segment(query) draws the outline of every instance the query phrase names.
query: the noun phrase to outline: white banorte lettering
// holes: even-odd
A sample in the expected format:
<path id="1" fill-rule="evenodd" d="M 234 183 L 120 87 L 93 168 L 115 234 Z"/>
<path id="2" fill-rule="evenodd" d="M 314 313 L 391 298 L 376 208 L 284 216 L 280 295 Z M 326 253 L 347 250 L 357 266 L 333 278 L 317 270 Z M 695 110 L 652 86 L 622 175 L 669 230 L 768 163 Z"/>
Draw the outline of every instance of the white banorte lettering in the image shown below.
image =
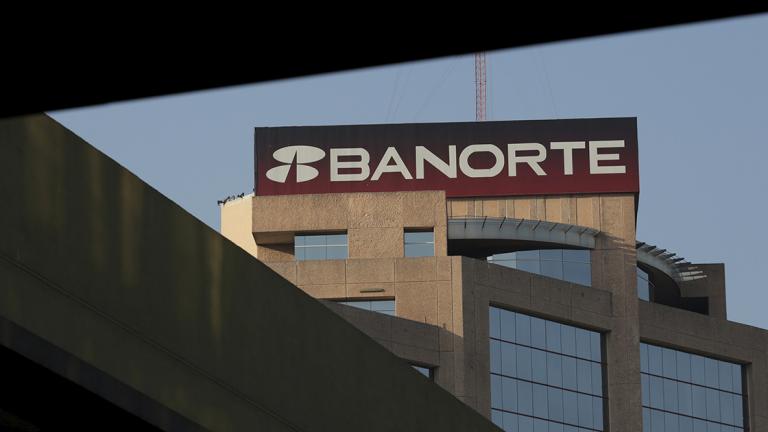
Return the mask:
<path id="1" fill-rule="evenodd" d="M 370 173 L 369 163 L 370 157 L 369 152 L 362 148 L 338 148 L 334 149 L 330 149 L 330 179 L 332 182 L 337 181 L 363 181 L 367 179 Z M 348 173 L 340 174 L 338 169 L 359 169 L 360 173 Z M 348 161 L 338 161 L 339 157 L 358 157 L 360 160 Z"/>

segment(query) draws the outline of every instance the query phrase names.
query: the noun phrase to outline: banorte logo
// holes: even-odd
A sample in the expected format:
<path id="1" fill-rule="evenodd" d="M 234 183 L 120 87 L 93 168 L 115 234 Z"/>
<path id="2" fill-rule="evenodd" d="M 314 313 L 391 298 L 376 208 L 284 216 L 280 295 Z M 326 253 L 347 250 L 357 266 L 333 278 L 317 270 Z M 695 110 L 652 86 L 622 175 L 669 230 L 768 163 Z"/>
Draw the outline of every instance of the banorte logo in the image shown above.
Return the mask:
<path id="1" fill-rule="evenodd" d="M 270 169 L 266 173 L 266 177 L 271 180 L 280 183 L 285 183 L 291 168 L 295 163 L 296 167 L 296 182 L 300 183 L 314 179 L 320 174 L 316 168 L 303 164 L 307 164 L 319 161 L 325 157 L 325 151 L 317 147 L 297 145 L 299 146 L 289 146 L 276 150 L 272 155 L 274 159 L 286 165 L 279 165 Z"/>

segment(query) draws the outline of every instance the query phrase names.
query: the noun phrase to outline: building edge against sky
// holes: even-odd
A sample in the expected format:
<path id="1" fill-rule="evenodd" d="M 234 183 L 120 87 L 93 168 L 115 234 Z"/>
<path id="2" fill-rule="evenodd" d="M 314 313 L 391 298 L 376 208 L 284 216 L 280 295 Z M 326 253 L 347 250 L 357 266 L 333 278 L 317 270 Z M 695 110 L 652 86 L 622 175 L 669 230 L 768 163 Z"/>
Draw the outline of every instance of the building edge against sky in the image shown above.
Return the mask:
<path id="1" fill-rule="evenodd" d="M 408 363 L 422 367 L 437 384 L 506 430 L 614 430 L 629 431 L 768 430 L 768 331 L 727 321 L 723 264 L 692 264 L 670 252 L 636 240 L 638 177 L 635 119 L 586 119 L 582 120 L 272 128 L 256 128 L 256 193 L 221 204 L 221 233 L 313 297 L 325 300 L 327 305 Z"/>

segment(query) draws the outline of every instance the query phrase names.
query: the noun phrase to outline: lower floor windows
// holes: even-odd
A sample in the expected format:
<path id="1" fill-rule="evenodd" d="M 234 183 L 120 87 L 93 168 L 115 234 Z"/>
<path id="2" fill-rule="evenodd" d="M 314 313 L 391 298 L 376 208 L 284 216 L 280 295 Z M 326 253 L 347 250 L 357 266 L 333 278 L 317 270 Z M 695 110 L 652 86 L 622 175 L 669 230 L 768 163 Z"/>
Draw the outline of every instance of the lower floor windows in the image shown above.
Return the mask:
<path id="1" fill-rule="evenodd" d="M 434 369 L 429 367 L 422 366 L 414 364 L 410 365 L 417 371 L 427 378 L 431 380 L 433 380 L 434 374 Z"/>
<path id="2" fill-rule="evenodd" d="M 490 352 L 492 421 L 506 431 L 536 431 L 579 432 L 604 430 L 605 402 L 603 387 L 604 365 L 602 361 L 602 342 L 600 333 L 494 307 L 490 307 Z"/>
<path id="3" fill-rule="evenodd" d="M 741 365 L 655 345 L 641 343 L 641 374 L 643 417 L 643 432 L 737 432 L 745 430 L 745 413 L 746 399 L 743 394 L 742 371 Z"/>

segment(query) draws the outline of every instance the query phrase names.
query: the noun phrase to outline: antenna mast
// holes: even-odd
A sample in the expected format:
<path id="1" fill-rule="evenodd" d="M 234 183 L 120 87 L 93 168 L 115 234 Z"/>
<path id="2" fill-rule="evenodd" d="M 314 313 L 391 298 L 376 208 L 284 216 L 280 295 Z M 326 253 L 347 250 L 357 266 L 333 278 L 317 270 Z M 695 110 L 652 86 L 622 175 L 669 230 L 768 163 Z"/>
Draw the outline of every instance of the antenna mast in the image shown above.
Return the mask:
<path id="1" fill-rule="evenodd" d="M 475 73 L 476 95 L 476 121 L 486 121 L 486 63 L 485 52 L 480 52 L 475 54 Z"/>

